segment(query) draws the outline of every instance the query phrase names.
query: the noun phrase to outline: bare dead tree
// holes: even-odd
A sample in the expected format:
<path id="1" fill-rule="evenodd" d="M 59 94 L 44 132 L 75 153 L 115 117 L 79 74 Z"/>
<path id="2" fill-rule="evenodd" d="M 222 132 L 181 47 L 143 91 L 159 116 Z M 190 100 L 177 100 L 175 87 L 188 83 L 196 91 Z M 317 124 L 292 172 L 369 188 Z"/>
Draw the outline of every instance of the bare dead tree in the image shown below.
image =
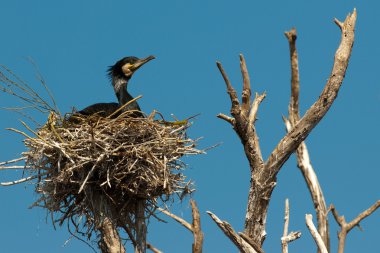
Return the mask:
<path id="1" fill-rule="evenodd" d="M 276 184 L 276 177 L 282 166 L 292 154 L 307 137 L 328 111 L 337 96 L 339 90 L 343 81 L 351 53 L 354 40 L 354 31 L 356 20 L 356 9 L 353 13 L 348 15 L 343 23 L 335 19 L 335 22 L 341 30 L 341 42 L 336 52 L 332 71 L 324 88 L 319 98 L 307 111 L 303 117 L 298 120 L 290 130 L 279 142 L 265 162 L 260 151 L 259 139 L 255 127 L 256 115 L 260 104 L 265 97 L 265 93 L 261 95 L 256 94 L 251 104 L 251 89 L 250 80 L 244 57 L 240 54 L 240 64 L 243 80 L 243 90 L 240 102 L 236 92 L 228 78 L 221 64 L 217 61 L 217 65 L 224 79 L 231 102 L 231 117 L 224 114 L 219 114 L 218 117 L 230 123 L 241 140 L 246 155 L 250 165 L 251 175 L 247 209 L 246 213 L 244 234 L 258 245 L 262 245 L 266 236 L 265 228 L 268 208 L 272 192 Z M 232 241 L 232 236 L 228 236 Z"/>

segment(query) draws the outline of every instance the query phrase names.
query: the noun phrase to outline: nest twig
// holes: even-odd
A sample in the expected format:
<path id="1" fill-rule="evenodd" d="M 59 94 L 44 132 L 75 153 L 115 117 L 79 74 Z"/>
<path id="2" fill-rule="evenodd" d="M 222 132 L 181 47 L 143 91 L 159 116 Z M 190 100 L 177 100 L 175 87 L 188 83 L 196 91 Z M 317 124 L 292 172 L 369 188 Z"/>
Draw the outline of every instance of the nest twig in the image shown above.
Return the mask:
<path id="1" fill-rule="evenodd" d="M 188 121 L 170 122 L 162 120 L 155 120 L 153 114 L 147 118 L 134 118 L 125 113 L 113 119 L 94 116 L 84 117 L 79 115 L 64 118 L 52 112 L 46 124 L 36 131 L 29 129 L 36 136 L 32 137 L 24 132 L 16 130 L 27 138 L 23 141 L 28 150 L 22 154 L 26 163 L 24 170 L 33 179 L 37 179 L 36 191 L 41 197 L 32 205 L 42 207 L 54 214 L 54 223 L 61 225 L 66 221 L 72 224 L 77 232 L 90 237 L 105 216 L 112 219 L 113 223 L 118 227 L 135 232 L 134 227 L 136 204 L 144 202 L 146 216 L 154 214 L 159 199 L 165 202 L 171 200 L 176 196 L 182 196 L 191 191 L 191 184 L 182 173 L 186 166 L 180 158 L 185 155 L 200 154 L 204 152 L 195 148 L 197 142 L 187 137 L 186 131 L 190 125 Z"/>
<path id="2" fill-rule="evenodd" d="M 12 71 L 4 65 L 0 65 L 0 91 L 7 93 L 17 98 L 22 105 L 17 107 L 11 108 L 4 108 L 20 113 L 25 117 L 30 119 L 34 122 L 34 119 L 30 117 L 29 113 L 24 113 L 28 109 L 33 109 L 41 113 L 48 113 L 53 110 L 56 114 L 60 114 L 57 106 L 53 96 L 51 92 L 45 82 L 41 74 L 39 73 L 37 65 L 31 60 L 33 65 L 37 71 L 37 77 L 40 83 L 45 91 L 48 95 L 49 99 L 43 98 L 34 88 L 30 86 L 23 80 Z"/>

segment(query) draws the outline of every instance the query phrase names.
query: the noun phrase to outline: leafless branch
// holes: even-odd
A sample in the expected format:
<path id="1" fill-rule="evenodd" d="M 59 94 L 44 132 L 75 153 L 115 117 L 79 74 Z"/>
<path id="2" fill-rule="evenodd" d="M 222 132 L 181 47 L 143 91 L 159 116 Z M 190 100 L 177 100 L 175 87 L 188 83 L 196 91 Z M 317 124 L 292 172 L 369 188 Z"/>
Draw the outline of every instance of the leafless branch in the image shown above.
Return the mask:
<path id="1" fill-rule="evenodd" d="M 242 100 L 242 106 L 241 104 L 242 113 L 245 114 L 250 110 L 250 106 L 251 92 L 250 80 L 246 64 L 245 60 L 242 54 L 240 54 L 240 67 L 243 79 L 243 83 Z"/>
<path id="2" fill-rule="evenodd" d="M 236 91 L 231 84 L 231 83 L 220 62 L 217 62 L 217 66 L 219 70 L 221 73 L 226 85 L 227 89 L 227 93 L 229 94 L 231 102 L 231 114 L 234 118 L 238 117 L 239 119 L 240 115 L 240 106 L 239 99 L 238 99 Z"/>
<path id="3" fill-rule="evenodd" d="M 287 198 L 285 201 L 285 207 L 284 224 L 283 237 L 287 236 L 288 234 L 288 229 L 290 216 L 289 209 L 289 201 Z"/>
<path id="4" fill-rule="evenodd" d="M 284 222 L 283 237 L 281 238 L 282 246 L 282 252 L 284 253 L 288 253 L 288 243 L 284 238 L 288 235 L 289 217 L 289 201 L 290 200 L 286 199 L 285 204 L 285 211 Z"/>
<path id="5" fill-rule="evenodd" d="M 224 114 L 221 113 L 217 115 L 217 117 L 226 121 L 232 125 L 233 127 L 235 123 L 235 119 Z"/>
<path id="6" fill-rule="evenodd" d="M 21 158 L 13 159 L 8 161 L 0 162 L 0 170 L 8 170 L 19 169 L 23 169 L 30 168 L 30 166 L 25 164 L 23 165 L 14 165 L 15 164 L 22 161 L 25 163 L 27 159 L 26 157 L 19 157 Z M 10 164 L 14 164 L 12 165 Z M 27 179 L 26 181 L 28 181 Z M 23 182 L 25 182 L 24 180 Z"/>
<path id="7" fill-rule="evenodd" d="M 190 202 L 192 207 L 192 215 L 193 223 L 191 224 L 179 217 L 164 209 L 160 208 L 157 209 L 161 211 L 161 212 L 172 218 L 183 226 L 191 232 L 193 233 L 194 241 L 193 245 L 192 246 L 192 252 L 195 253 L 202 253 L 203 243 L 203 233 L 201 229 L 200 216 L 198 208 L 195 201 L 191 200 Z"/>
<path id="8" fill-rule="evenodd" d="M 335 219 L 341 228 L 341 230 L 338 234 L 339 241 L 338 252 L 338 253 L 342 253 L 344 252 L 345 242 L 347 235 L 350 231 L 352 229 L 356 226 L 359 226 L 359 223 L 364 219 L 369 216 L 374 212 L 380 207 L 380 200 L 379 200 L 366 210 L 361 213 L 349 223 L 347 223 L 344 216 L 339 216 L 339 215 L 334 205 L 331 204 L 329 208 L 331 211 Z"/>
<path id="9" fill-rule="evenodd" d="M 192 232 L 192 225 L 183 219 L 162 208 L 159 208 L 157 209 L 166 215 L 172 218 L 183 226 L 191 232 Z"/>
<path id="10" fill-rule="evenodd" d="M 285 203 L 285 207 L 284 226 L 283 235 L 281 239 L 282 247 L 282 253 L 288 253 L 288 243 L 297 239 L 301 237 L 301 232 L 290 232 L 292 233 L 288 234 L 289 221 L 290 217 L 289 205 L 289 201 L 290 200 L 286 199 Z"/>
<path id="11" fill-rule="evenodd" d="M 310 214 L 306 214 L 306 224 L 310 232 L 318 247 L 320 252 L 324 253 L 328 253 L 328 252 L 324 243 L 321 236 L 320 235 L 317 230 L 313 223 L 312 219 L 312 215 Z"/>
<path id="12" fill-rule="evenodd" d="M 34 179 L 35 179 L 48 174 L 49 173 L 40 173 L 40 174 L 32 176 L 31 176 L 17 180 L 8 182 L 0 182 L 0 185 L 3 186 L 10 186 L 22 183 L 33 180 Z"/>
<path id="13" fill-rule="evenodd" d="M 297 232 L 292 231 L 291 233 L 286 236 L 280 239 L 283 239 L 288 242 L 288 243 L 300 238 L 302 234 L 300 231 L 295 231 Z"/>
<path id="14" fill-rule="evenodd" d="M 236 233 L 232 227 L 228 222 L 220 220 L 216 215 L 209 211 L 206 211 L 218 226 L 224 233 L 237 247 L 241 252 L 248 253 L 257 253 L 257 251 L 249 244 L 242 238 L 240 237 L 238 233 Z"/>
<path id="15" fill-rule="evenodd" d="M 243 81 L 242 103 L 241 106 L 235 90 L 232 86 L 220 62 L 216 63 L 225 81 L 227 88 L 227 92 L 230 96 L 231 104 L 231 114 L 233 119 L 223 114 L 219 114 L 218 117 L 223 119 L 232 124 L 234 128 L 244 145 L 246 155 L 253 156 L 250 160 L 254 165 L 255 167 L 264 165 L 259 144 L 259 140 L 254 125 L 259 105 L 265 97 L 265 94 L 259 95 L 257 93 L 253 104 L 250 103 L 251 95 L 250 79 L 248 73 L 245 60 L 242 54 L 240 56 L 240 64 Z"/>
<path id="16" fill-rule="evenodd" d="M 152 245 L 153 244 L 147 243 L 147 248 L 150 250 L 154 253 L 161 253 L 163 252 L 159 250 Z"/>
<path id="17" fill-rule="evenodd" d="M 329 229 L 327 217 L 327 209 L 322 190 L 315 172 L 312 166 L 307 148 L 306 143 L 302 142 L 296 150 L 297 158 L 297 165 L 302 173 L 307 185 L 313 201 L 316 213 L 318 227 L 318 231 L 322 238 L 328 250 L 330 245 L 329 234 Z M 297 32 L 295 28 L 292 28 L 291 30 L 285 33 L 289 43 L 291 70 L 291 94 L 288 111 L 289 115 L 289 120 L 283 117 L 288 133 L 300 120 L 299 101 L 299 95 L 300 85 L 298 61 L 298 55 L 296 47 Z"/>
<path id="18" fill-rule="evenodd" d="M 19 157 L 21 158 L 18 158 L 11 160 L 3 162 L 0 162 L 0 166 L 11 164 L 22 161 L 24 161 L 28 158 L 24 157 Z"/>
<path id="19" fill-rule="evenodd" d="M 298 55 L 297 51 L 296 46 L 297 33 L 295 28 L 293 28 L 289 31 L 284 33 L 287 38 L 289 43 L 290 54 L 291 72 L 291 98 L 289 106 L 289 118 L 292 124 L 293 125 L 294 125 L 298 122 L 300 118 L 299 107 L 299 78 Z"/>
<path id="20" fill-rule="evenodd" d="M 30 168 L 29 166 L 21 165 L 15 165 L 13 166 L 0 166 L 0 170 L 4 170 L 15 169 L 21 169 Z"/>
<path id="21" fill-rule="evenodd" d="M 194 244 L 193 242 L 192 252 L 195 253 L 202 253 L 203 244 L 203 240 L 204 236 L 202 231 L 201 228 L 200 218 L 199 209 L 198 209 L 195 201 L 193 200 L 190 201 L 192 208 L 192 220 L 193 218 L 192 230 L 194 238 Z"/>

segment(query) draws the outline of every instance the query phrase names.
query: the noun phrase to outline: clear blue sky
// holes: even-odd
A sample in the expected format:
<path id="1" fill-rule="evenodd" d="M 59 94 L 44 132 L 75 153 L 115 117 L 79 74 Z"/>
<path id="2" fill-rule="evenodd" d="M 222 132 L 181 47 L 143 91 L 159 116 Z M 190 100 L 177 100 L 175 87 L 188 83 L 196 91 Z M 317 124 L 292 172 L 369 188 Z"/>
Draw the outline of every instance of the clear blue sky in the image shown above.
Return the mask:
<path id="1" fill-rule="evenodd" d="M 208 209 L 231 223 L 236 230 L 243 230 L 249 179 L 249 169 L 240 141 L 228 124 L 214 116 L 220 112 L 228 113 L 230 105 L 223 81 L 215 65 L 216 60 L 221 61 L 236 88 L 240 91 L 239 52 L 245 55 L 255 91 L 267 91 L 267 97 L 261 105 L 257 127 L 265 158 L 285 133 L 281 115 L 287 115 L 290 75 L 288 43 L 282 33 L 294 26 L 298 29 L 298 44 L 301 80 L 301 108 L 303 113 L 318 98 L 331 69 L 334 53 L 340 39 L 340 31 L 333 22 L 334 16 L 341 20 L 356 7 L 358 11 L 356 39 L 350 65 L 337 100 L 325 118 L 307 139 L 312 161 L 324 191 L 327 204 L 334 203 L 340 213 L 350 220 L 379 199 L 379 184 L 380 172 L 378 163 L 380 118 L 379 49 L 380 2 L 374 1 L 272 1 L 93 1 L 3 0 L 1 6 L 1 25 L 0 62 L 13 70 L 35 87 L 39 86 L 33 67 L 26 59 L 32 57 L 55 96 L 61 111 L 70 111 L 72 106 L 82 108 L 95 102 L 116 100 L 105 73 L 107 67 L 123 56 L 131 55 L 142 57 L 152 54 L 158 58 L 142 68 L 131 80 L 131 93 L 144 96 L 139 103 L 144 111 L 149 112 L 156 109 L 169 116 L 171 112 L 181 119 L 201 112 L 189 133 L 194 138 L 203 136 L 200 146 L 205 147 L 222 142 L 220 147 L 209 151 L 208 155 L 188 158 L 189 169 L 186 174 L 195 181 L 197 190 L 194 196 L 199 205 L 205 237 L 204 252 L 237 252 L 235 248 L 205 213 Z M 32 185 L 21 185 L 10 188 L 0 188 L 1 207 L 0 212 L 0 252 L 93 252 L 82 242 L 73 240 L 63 247 L 66 240 L 70 237 L 65 228 L 53 229 L 44 210 L 27 208 L 37 198 Z M 290 197 L 291 213 L 290 230 L 302 230 L 303 237 L 290 245 L 290 252 L 316 251 L 304 221 L 305 213 L 315 213 L 307 188 L 296 166 L 295 159 L 291 157 L 278 176 L 278 185 L 273 194 L 268 217 L 267 238 L 263 248 L 268 252 L 281 252 L 280 239 L 282 232 L 284 202 L 286 197 Z M 191 252 L 192 235 L 172 220 L 167 224 L 152 221 L 149 226 L 148 241 L 165 252 Z M 355 228 L 348 236 L 346 253 L 360 252 L 378 253 L 380 218 L 379 211 L 362 223 L 363 233 Z M 18 120 L 19 116 L 7 111 L 0 111 L 2 119 L 0 123 L 0 161 L 16 158 L 23 150 L 22 139 L 4 128 L 21 126 Z M 190 220 L 189 203 L 174 203 L 173 212 Z M 17 100 L 1 93 L 0 107 L 17 106 Z M 330 215 L 332 248 L 336 252 L 336 224 Z M 13 172 L 1 172 L 0 181 L 15 178 Z"/>

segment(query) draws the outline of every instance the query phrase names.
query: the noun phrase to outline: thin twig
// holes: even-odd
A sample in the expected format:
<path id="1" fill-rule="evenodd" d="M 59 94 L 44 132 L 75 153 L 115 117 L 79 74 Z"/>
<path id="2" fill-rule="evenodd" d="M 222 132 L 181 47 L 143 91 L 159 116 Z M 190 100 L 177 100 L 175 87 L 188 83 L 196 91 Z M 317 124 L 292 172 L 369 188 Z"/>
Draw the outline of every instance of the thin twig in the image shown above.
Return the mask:
<path id="1" fill-rule="evenodd" d="M 194 200 L 190 200 L 191 205 L 192 209 L 192 217 L 193 223 L 191 224 L 181 218 L 162 208 L 156 208 L 160 211 L 166 215 L 172 218 L 187 229 L 193 234 L 194 240 L 192 247 L 192 252 L 195 253 L 202 253 L 203 243 L 203 233 L 201 229 L 200 216 L 198 208 L 195 201 Z"/>
<path id="2" fill-rule="evenodd" d="M 10 186 L 22 183 L 33 180 L 34 179 L 38 178 L 45 175 L 50 174 L 47 172 L 45 173 L 41 173 L 37 175 L 26 177 L 28 178 L 23 178 L 18 180 L 7 182 L 1 182 L 0 185 L 3 186 Z"/>
<path id="3" fill-rule="evenodd" d="M 56 111 L 55 106 L 50 106 L 50 104 L 41 97 L 35 90 L 9 69 L 3 65 L 0 65 L 0 67 L 11 77 L 7 77 L 0 69 L 0 80 L 3 84 L 3 86 L 0 86 L 0 90 L 1 90 L 20 99 L 21 100 L 29 104 L 35 109 L 43 113 L 46 113 L 50 111 L 53 111 L 59 115 L 59 111 Z M 46 89 L 48 87 L 44 84 L 42 84 Z M 47 90 L 49 94 L 50 91 Z"/>
<path id="4" fill-rule="evenodd" d="M 26 157 L 22 157 L 18 158 L 11 160 L 3 162 L 0 162 L 0 166 L 9 164 L 14 163 L 21 161 L 25 161 L 26 159 Z"/>
<path id="5" fill-rule="evenodd" d="M 44 78 L 43 77 L 37 64 L 30 56 L 28 59 L 32 64 L 34 67 L 37 74 L 37 78 L 40 83 L 42 84 L 44 88 L 47 92 L 50 99 L 53 104 L 54 108 L 54 110 L 58 115 L 62 115 L 61 114 L 58 107 L 53 94 L 47 85 Z"/>
<path id="6" fill-rule="evenodd" d="M 24 169 L 31 168 L 31 166 L 21 165 L 16 165 L 14 166 L 0 166 L 0 170 L 5 170 L 20 169 Z"/>
<path id="7" fill-rule="evenodd" d="M 183 226 L 191 232 L 193 232 L 193 230 L 192 225 L 183 219 L 162 208 L 161 209 L 160 207 L 156 209 L 160 211 L 163 213 L 168 216 L 172 218 Z"/>

